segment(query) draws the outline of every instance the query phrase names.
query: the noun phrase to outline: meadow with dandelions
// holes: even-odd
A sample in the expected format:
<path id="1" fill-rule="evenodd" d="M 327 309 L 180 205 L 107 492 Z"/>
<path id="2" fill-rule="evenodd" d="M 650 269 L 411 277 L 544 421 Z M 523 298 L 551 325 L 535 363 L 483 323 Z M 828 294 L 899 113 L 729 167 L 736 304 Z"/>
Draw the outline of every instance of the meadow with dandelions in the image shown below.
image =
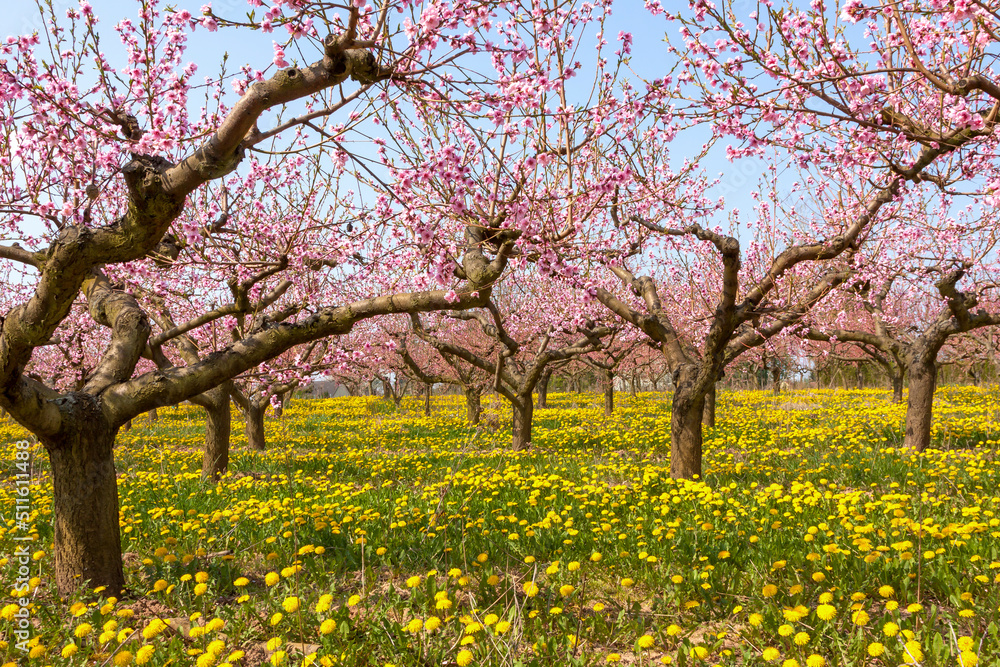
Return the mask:
<path id="1" fill-rule="evenodd" d="M 97 590 L 73 599 L 58 599 L 52 579 L 51 487 L 44 450 L 32 446 L 31 648 L 27 662 L 10 644 L 16 606 L 0 602 L 0 664 L 69 666 L 424 665 L 770 665 L 774 667 L 1000 665 L 1000 475 L 997 468 L 1000 410 L 997 388 L 944 387 L 937 392 L 934 450 L 920 455 L 899 448 L 904 406 L 890 404 L 884 391 L 729 392 L 720 394 L 718 427 L 706 430 L 704 479 L 678 482 L 669 478 L 669 394 L 622 395 L 617 414 L 604 418 L 597 395 L 556 394 L 537 415 L 532 450 L 508 452 L 507 411 L 499 402 L 488 405 L 483 426 L 468 427 L 460 397 L 435 396 L 431 417 L 412 398 L 399 409 L 377 398 L 296 399 L 282 417 L 267 421 L 269 452 L 247 452 L 235 423 L 231 472 L 216 485 L 199 479 L 203 413 L 192 405 L 162 410 L 155 425 L 140 420 L 117 440 L 122 544 L 130 593 L 116 600 Z M 0 572 L 12 583 L 17 575 L 13 554 L 15 445 L 26 433 L 8 422 L 0 426 L 5 481 L 0 489 Z"/>

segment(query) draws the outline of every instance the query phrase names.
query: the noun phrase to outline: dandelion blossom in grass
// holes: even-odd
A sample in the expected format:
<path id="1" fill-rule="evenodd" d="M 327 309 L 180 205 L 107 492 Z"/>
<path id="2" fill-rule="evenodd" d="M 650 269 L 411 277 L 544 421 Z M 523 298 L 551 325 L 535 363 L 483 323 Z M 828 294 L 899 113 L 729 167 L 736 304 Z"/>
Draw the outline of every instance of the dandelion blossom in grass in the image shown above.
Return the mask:
<path id="1" fill-rule="evenodd" d="M 280 576 L 275 572 L 269 572 L 265 577 L 265 584 L 270 587 L 276 585 L 280 580 Z"/>
<path id="2" fill-rule="evenodd" d="M 957 640 L 957 645 L 960 651 L 968 651 L 972 650 L 975 645 L 975 642 L 973 638 L 969 636 L 960 636 Z"/>
<path id="3" fill-rule="evenodd" d="M 768 584 L 763 587 L 762 592 L 763 597 L 769 598 L 775 596 L 778 590 L 777 586 L 772 584 Z"/>
<path id="4" fill-rule="evenodd" d="M 270 623 L 273 627 L 277 625 L 283 620 L 284 616 L 281 612 L 277 612 L 270 617 Z"/>
<path id="5" fill-rule="evenodd" d="M 855 625 L 862 626 L 866 625 L 869 621 L 869 615 L 863 610 L 858 610 L 852 613 L 852 621 Z"/>
<path id="6" fill-rule="evenodd" d="M 238 577 L 233 583 L 234 586 L 239 587 L 244 587 L 249 584 L 249 580 L 245 577 Z"/>
<path id="7" fill-rule="evenodd" d="M 210 578 L 208 572 L 200 571 L 195 574 L 195 581 L 198 583 L 204 583 L 208 582 L 209 578 Z"/>
<path id="8" fill-rule="evenodd" d="M 654 638 L 650 634 L 646 634 L 638 638 L 637 643 L 640 648 L 645 649 L 651 648 L 655 642 Z"/>
<path id="9" fill-rule="evenodd" d="M 924 656 L 920 643 L 914 640 L 909 640 L 904 645 L 907 654 L 914 660 L 918 662 L 922 661 Z"/>
<path id="10" fill-rule="evenodd" d="M 867 650 L 868 654 L 873 657 L 878 657 L 884 654 L 885 650 L 884 645 L 878 642 L 873 642 L 868 645 Z"/>
<path id="11" fill-rule="evenodd" d="M 635 583 L 633 579 L 626 577 L 621 579 L 620 583 L 622 587 L 627 588 L 632 587 Z"/>
<path id="12" fill-rule="evenodd" d="M 332 619 L 327 619 L 322 622 L 320 626 L 319 631 L 321 635 L 328 635 L 332 633 L 336 628 L 336 622 Z"/>
<path id="13" fill-rule="evenodd" d="M 605 609 L 605 605 L 602 602 L 598 602 L 593 605 L 593 611 L 599 613 Z"/>
<path id="14" fill-rule="evenodd" d="M 441 610 L 446 610 L 450 609 L 453 605 L 452 601 L 446 598 L 442 598 L 436 602 L 436 609 Z"/>
<path id="15" fill-rule="evenodd" d="M 93 628 L 91 624 L 87 623 L 83 623 L 74 630 L 74 635 L 78 638 L 83 638 L 87 636 L 92 632 Z"/>
<path id="16" fill-rule="evenodd" d="M 360 603 L 361 599 L 362 598 L 356 594 L 351 596 L 348 600 L 347 605 L 349 607 L 353 607 Z"/>
<path id="17" fill-rule="evenodd" d="M 709 651 L 706 647 L 702 646 L 696 646 L 692 648 L 691 653 L 693 657 L 700 660 L 705 659 L 709 655 Z"/>
<path id="18" fill-rule="evenodd" d="M 272 654 L 270 658 L 270 664 L 276 667 L 286 664 L 287 660 L 287 655 L 285 651 L 279 650 Z"/>
<path id="19" fill-rule="evenodd" d="M 319 599 L 316 606 L 316 613 L 324 613 L 329 610 L 332 604 L 333 600 L 333 596 L 329 594 L 323 594 Z"/>
<path id="20" fill-rule="evenodd" d="M 810 640 L 810 635 L 805 632 L 800 632 L 795 634 L 793 640 L 796 645 L 801 646 L 807 644 Z"/>
<path id="21" fill-rule="evenodd" d="M 523 591 L 528 597 L 532 597 L 536 596 L 539 592 L 539 588 L 535 582 L 526 582 L 523 586 Z"/>
<path id="22" fill-rule="evenodd" d="M 564 597 L 571 595 L 575 591 L 575 587 L 566 583 L 565 585 L 561 586 L 559 590 L 560 594 Z"/>
<path id="23" fill-rule="evenodd" d="M 825 592 L 819 595 L 818 601 L 823 604 L 827 604 L 833 601 L 833 594 L 830 592 Z"/>
<path id="24" fill-rule="evenodd" d="M 836 615 L 836 609 L 834 606 L 827 604 L 820 604 L 816 610 L 816 616 L 822 620 L 827 621 L 832 620 Z"/>
<path id="25" fill-rule="evenodd" d="M 814 572 L 811 576 L 814 582 L 821 583 L 826 580 L 826 575 L 822 572 Z"/>
<path id="26" fill-rule="evenodd" d="M 978 658 L 977 654 L 971 651 L 961 651 L 958 663 L 963 667 L 975 667 L 978 663 Z"/>
<path id="27" fill-rule="evenodd" d="M 794 628 L 790 625 L 786 624 L 782 624 L 778 629 L 779 635 L 785 637 L 791 636 L 794 632 Z"/>
<path id="28" fill-rule="evenodd" d="M 500 579 L 498 575 L 492 575 L 488 577 L 487 582 L 488 585 L 495 586 L 499 583 Z"/>
<path id="29" fill-rule="evenodd" d="M 456 655 L 456 663 L 461 667 L 465 667 L 471 664 L 473 660 L 473 653 L 466 649 L 464 649 Z"/>
<path id="30" fill-rule="evenodd" d="M 825 657 L 817 654 L 812 654 L 807 657 L 806 662 L 807 667 L 824 667 L 826 663 Z"/>
<path id="31" fill-rule="evenodd" d="M 510 622 L 506 621 L 499 621 L 495 627 L 495 631 L 499 634 L 504 634 L 509 630 L 511 626 Z"/>
<path id="32" fill-rule="evenodd" d="M 298 597 L 293 596 L 285 599 L 282 604 L 284 610 L 288 613 L 293 613 L 299 610 L 300 606 L 300 601 Z"/>
<path id="33" fill-rule="evenodd" d="M 611 653 L 607 655 L 606 660 L 609 663 L 617 663 L 621 661 L 621 656 L 617 653 Z"/>
<path id="34" fill-rule="evenodd" d="M 782 667 L 799 667 L 799 664 L 797 660 L 793 658 L 790 658 L 783 661 Z"/>
<path id="35" fill-rule="evenodd" d="M 73 643 L 65 645 L 61 651 L 61 656 L 64 658 L 70 658 L 75 655 L 78 651 L 78 646 Z"/>
<path id="36" fill-rule="evenodd" d="M 682 628 L 676 624 L 670 624 L 666 630 L 667 635 L 671 637 L 677 636 L 683 632 Z"/>
<path id="37" fill-rule="evenodd" d="M 897 635 L 899 631 L 899 626 L 895 623 L 890 621 L 884 624 L 882 629 L 884 634 L 889 637 L 893 637 Z"/>
<path id="38" fill-rule="evenodd" d="M 593 552 L 590 557 L 590 561 L 595 562 L 599 562 L 602 558 L 602 554 L 599 552 Z"/>
<path id="39" fill-rule="evenodd" d="M 476 560 L 481 564 L 487 562 L 487 561 L 489 557 L 487 553 L 481 553 L 477 556 Z"/>
<path id="40" fill-rule="evenodd" d="M 916 613 L 921 612 L 923 608 L 921 604 L 917 603 L 912 603 L 906 607 L 908 612 L 912 613 Z"/>
<path id="41" fill-rule="evenodd" d="M 376 551 L 376 555 L 381 556 L 385 554 L 387 550 L 385 547 L 379 547 Z"/>
<path id="42" fill-rule="evenodd" d="M 133 654 L 128 651 L 120 651 L 114 655 L 113 662 L 116 667 L 126 667 L 132 664 L 133 660 Z"/>
<path id="43" fill-rule="evenodd" d="M 780 652 L 777 648 L 771 647 L 767 647 L 763 649 L 762 654 L 763 659 L 770 662 L 776 660 L 780 657 Z"/>
<path id="44" fill-rule="evenodd" d="M 495 614 L 491 613 L 486 616 L 484 620 L 485 626 L 491 626 L 499 620 L 499 617 Z"/>
<path id="45" fill-rule="evenodd" d="M 975 616 L 974 610 L 970 609 L 963 609 L 959 611 L 959 616 L 962 618 L 971 618 Z"/>
<path id="46" fill-rule="evenodd" d="M 415 575 L 410 577 L 406 580 L 406 586 L 409 588 L 414 588 L 420 585 L 422 580 L 419 575 Z"/>
<path id="47" fill-rule="evenodd" d="M 558 615 L 560 614 L 564 611 L 561 607 L 555 606 L 549 609 L 551 610 L 549 611 L 550 615 Z"/>
<path id="48" fill-rule="evenodd" d="M 570 571 L 576 571 L 580 569 L 580 563 L 577 561 L 572 561 L 568 563 L 567 568 Z"/>
<path id="49" fill-rule="evenodd" d="M 214 667 L 216 662 L 217 658 L 216 654 L 206 652 L 198 657 L 196 663 L 196 667 Z"/>
<path id="50" fill-rule="evenodd" d="M 416 633 L 423 629 L 423 620 L 419 618 L 416 618 L 409 621 L 406 626 L 406 631 L 412 633 Z"/>
<path id="51" fill-rule="evenodd" d="M 679 584 L 683 582 L 684 578 L 680 575 L 672 575 L 670 579 L 671 579 L 671 582 L 675 584 Z"/>
<path id="52" fill-rule="evenodd" d="M 161 592 L 167 589 L 169 585 L 169 583 L 163 579 L 159 579 L 154 583 L 153 588 L 153 592 Z"/>
<path id="53" fill-rule="evenodd" d="M 283 644 L 283 639 L 280 637 L 273 637 L 267 641 L 266 646 L 267 650 L 273 652 L 280 648 Z"/>
<path id="54" fill-rule="evenodd" d="M 194 592 L 195 596 L 200 596 L 207 592 L 208 586 L 204 583 L 198 583 L 194 588 Z"/>
<path id="55" fill-rule="evenodd" d="M 881 597 L 886 598 L 890 598 L 894 596 L 895 592 L 892 586 L 888 585 L 883 585 L 878 589 L 878 593 Z"/>

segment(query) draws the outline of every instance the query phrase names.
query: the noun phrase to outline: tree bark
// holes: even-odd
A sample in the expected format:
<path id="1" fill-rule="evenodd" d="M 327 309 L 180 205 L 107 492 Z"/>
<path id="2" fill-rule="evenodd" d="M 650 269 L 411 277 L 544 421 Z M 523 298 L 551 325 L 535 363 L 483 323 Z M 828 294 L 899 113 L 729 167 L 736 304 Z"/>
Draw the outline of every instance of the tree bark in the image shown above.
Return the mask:
<path id="1" fill-rule="evenodd" d="M 612 370 L 604 370 L 604 416 L 612 416 L 614 411 L 614 375 Z"/>
<path id="2" fill-rule="evenodd" d="M 530 395 L 526 396 L 519 396 L 519 402 L 513 404 L 513 424 L 512 447 L 513 451 L 520 451 L 528 449 L 531 445 L 532 423 L 534 406 Z"/>
<path id="3" fill-rule="evenodd" d="M 937 374 L 937 365 L 935 359 L 918 359 L 909 362 L 908 371 L 908 394 L 904 441 L 904 446 L 910 447 L 919 452 L 925 451 L 930 444 L 933 413 L 933 399 L 936 388 Z"/>
<path id="4" fill-rule="evenodd" d="M 901 403 L 903 394 L 904 374 L 903 370 L 899 369 L 898 371 L 892 371 L 890 374 L 890 378 L 892 389 L 892 403 Z"/>
<path id="5" fill-rule="evenodd" d="M 128 420 L 123 426 L 121 430 L 124 432 L 128 432 L 131 430 L 132 426 L 132 420 Z"/>
<path id="6" fill-rule="evenodd" d="M 113 450 L 116 431 L 106 420 L 91 396 L 80 401 L 71 424 L 61 438 L 44 442 L 49 454 L 53 479 L 54 560 L 56 583 L 60 594 L 67 597 L 82 588 L 86 581 L 86 588 L 105 587 L 104 595 L 118 596 L 125 588 L 119 522 L 119 504 Z"/>
<path id="7" fill-rule="evenodd" d="M 772 389 L 774 395 L 780 395 L 780 388 L 781 370 L 779 365 L 774 364 L 771 370 L 772 380 L 773 385 Z"/>
<path id="8" fill-rule="evenodd" d="M 675 479 L 682 478 L 689 479 L 702 474 L 702 424 L 705 396 L 703 392 L 696 391 L 695 380 L 698 368 L 692 364 L 686 364 L 680 368 L 675 381 L 675 387 L 672 400 L 671 429 L 671 477 Z"/>
<path id="9" fill-rule="evenodd" d="M 537 409 L 547 409 L 547 394 L 550 380 L 552 375 L 550 371 L 543 371 L 542 376 L 541 376 L 537 385 L 537 392 L 538 396 L 537 401 Z"/>
<path id="10" fill-rule="evenodd" d="M 426 383 L 424 394 L 424 415 L 428 417 L 431 416 L 431 385 Z"/>
<path id="11" fill-rule="evenodd" d="M 481 413 L 481 399 L 479 391 L 468 388 L 464 390 L 466 402 L 467 412 L 467 421 L 469 425 L 475 425 L 479 424 Z"/>
<path id="12" fill-rule="evenodd" d="M 702 417 L 702 426 L 714 428 L 716 424 L 716 386 L 713 382 L 705 396 Z"/>
<path id="13" fill-rule="evenodd" d="M 146 412 L 147 416 L 147 423 L 152 424 L 158 422 L 158 413 L 156 408 L 153 409 Z"/>
<path id="14" fill-rule="evenodd" d="M 206 399 L 202 404 L 206 412 L 205 439 L 203 455 L 202 474 L 203 479 L 218 480 L 228 469 L 232 415 L 229 392 L 221 388 L 215 388 L 201 395 Z"/>
<path id="15" fill-rule="evenodd" d="M 264 428 L 264 417 L 266 409 L 266 404 L 262 405 L 255 400 L 251 400 L 245 415 L 246 423 L 245 430 L 249 448 L 255 451 L 266 451 L 266 442 Z"/>

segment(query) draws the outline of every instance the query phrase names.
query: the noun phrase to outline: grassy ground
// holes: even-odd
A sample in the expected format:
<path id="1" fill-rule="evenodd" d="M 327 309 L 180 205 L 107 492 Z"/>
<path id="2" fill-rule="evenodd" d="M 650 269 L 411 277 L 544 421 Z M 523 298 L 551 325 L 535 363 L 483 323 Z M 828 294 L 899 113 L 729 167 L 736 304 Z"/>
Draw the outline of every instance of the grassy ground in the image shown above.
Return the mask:
<path id="1" fill-rule="evenodd" d="M 202 413 L 191 406 L 162 410 L 155 425 L 139 419 L 117 448 L 123 542 L 131 595 L 117 601 L 93 592 L 60 602 L 51 585 L 51 490 L 44 451 L 33 447 L 33 594 L 31 659 L 14 648 L 15 606 L 0 611 L 1 653 L 13 665 L 239 665 L 276 664 L 423 665 L 684 664 L 799 665 L 1000 665 L 1000 486 L 996 460 L 1000 431 L 998 389 L 945 388 L 938 393 L 935 450 L 922 456 L 898 449 L 903 407 L 889 404 L 885 392 L 722 393 L 718 428 L 706 430 L 706 478 L 679 482 L 669 479 L 669 401 L 665 395 L 620 396 L 616 416 L 605 419 L 597 395 L 556 394 L 536 418 L 533 450 L 515 455 L 507 451 L 506 410 L 488 402 L 486 426 L 466 428 L 460 397 L 435 397 L 433 416 L 421 416 L 422 401 L 406 402 L 401 412 L 374 398 L 295 401 L 284 417 L 267 422 L 270 452 L 247 452 L 237 423 L 231 473 L 216 486 L 199 480 Z M 0 427 L 0 508 L 7 527 L 0 535 L 1 568 L 10 587 L 16 578 L 14 505 L 17 441 L 25 434 L 10 424 Z"/>

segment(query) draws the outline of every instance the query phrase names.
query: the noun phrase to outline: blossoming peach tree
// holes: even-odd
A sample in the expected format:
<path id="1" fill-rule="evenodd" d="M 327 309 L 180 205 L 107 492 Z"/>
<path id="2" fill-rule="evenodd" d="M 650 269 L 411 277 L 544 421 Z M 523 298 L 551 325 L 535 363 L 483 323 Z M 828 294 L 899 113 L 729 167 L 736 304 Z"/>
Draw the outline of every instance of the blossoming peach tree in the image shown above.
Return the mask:
<path id="1" fill-rule="evenodd" d="M 0 406 L 41 441 L 51 462 L 54 490 L 55 577 L 63 594 L 87 583 L 117 591 L 124 588 L 113 446 L 118 429 L 142 412 L 201 396 L 298 345 L 348 333 L 356 322 L 384 314 L 467 309 L 486 305 L 513 252 L 533 252 L 549 232 L 530 211 L 532 201 L 556 202 L 566 195 L 531 177 L 530 163 L 566 159 L 583 137 L 564 132 L 545 145 L 530 141 L 532 123 L 567 128 L 567 117 L 588 118 L 585 103 L 570 114 L 571 103 L 557 91 L 580 69 L 573 59 L 573 34 L 601 21 L 605 3 L 455 1 L 362 3 L 250 2 L 247 14 L 235 20 L 206 6 L 201 17 L 141 0 L 137 17 L 114 25 L 125 60 L 113 64 L 103 43 L 110 35 L 87 2 L 58 16 L 50 3 L 38 3 L 47 34 L 10 36 L 0 46 L 0 137 L 0 262 L 9 294 L 0 329 Z M 205 32 L 275 38 L 273 59 L 198 80 L 184 49 Z M 100 348 L 77 382 L 52 382 L 36 367 L 41 349 L 65 338 L 75 313 L 99 326 Z M 557 220 L 561 214 L 557 203 L 545 209 Z M 526 22 L 530 40 L 513 28 Z"/>

